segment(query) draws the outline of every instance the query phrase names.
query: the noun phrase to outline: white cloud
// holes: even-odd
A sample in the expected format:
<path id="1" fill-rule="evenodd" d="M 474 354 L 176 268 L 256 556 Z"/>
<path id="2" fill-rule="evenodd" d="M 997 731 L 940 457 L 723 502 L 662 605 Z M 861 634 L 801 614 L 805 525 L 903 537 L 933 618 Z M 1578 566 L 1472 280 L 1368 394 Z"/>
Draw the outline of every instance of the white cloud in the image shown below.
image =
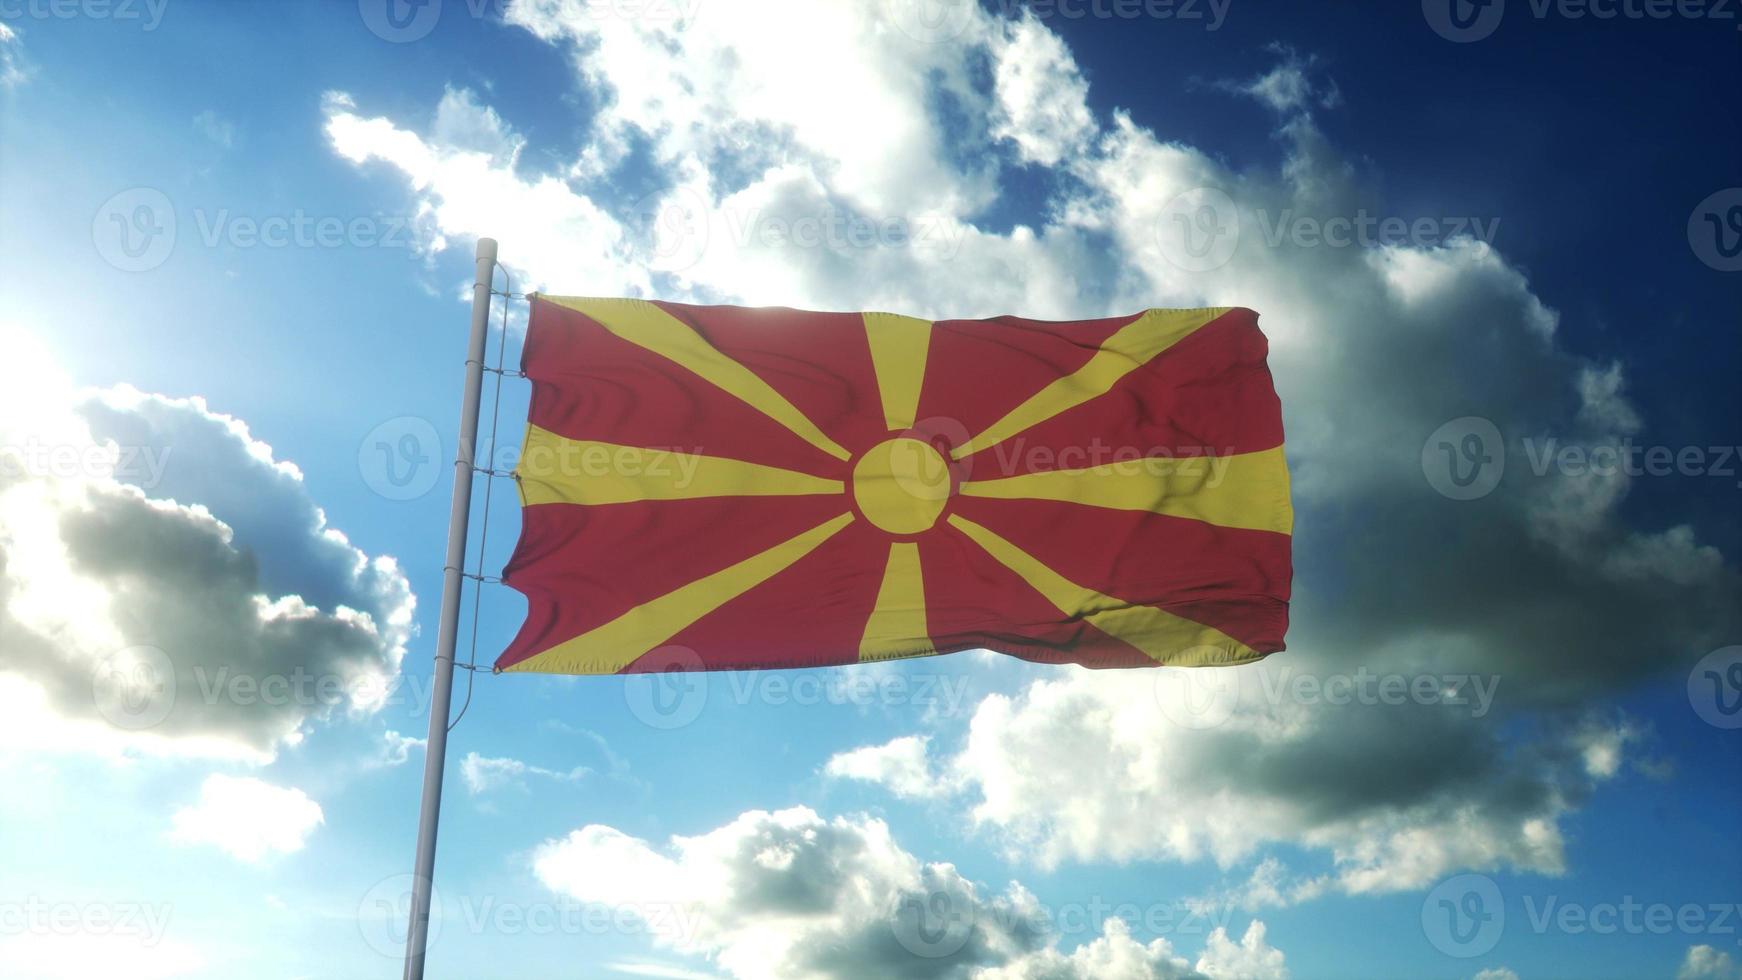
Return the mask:
<path id="1" fill-rule="evenodd" d="M 1742 970 L 1730 954 L 1707 944 L 1700 944 L 1689 948 L 1676 975 L 1676 980 L 1735 980 L 1742 977 Z"/>
<path id="2" fill-rule="evenodd" d="M 1279 62 L 1273 69 L 1245 82 L 1221 82 L 1219 88 L 1254 98 L 1275 112 L 1284 113 L 1303 112 L 1317 107 L 1334 108 L 1341 104 L 1341 96 L 1334 83 L 1316 75 L 1317 61 L 1312 56 L 1303 57 L 1287 46 L 1272 45 L 1270 50 L 1279 57 Z"/>
<path id="3" fill-rule="evenodd" d="M 395 730 L 389 730 L 384 733 L 381 763 L 386 766 L 395 766 L 403 764 L 408 761 L 413 750 L 423 751 L 427 744 L 427 739 L 402 735 Z"/>
<path id="4" fill-rule="evenodd" d="M 1620 771 L 1627 747 L 1642 740 L 1645 733 L 1635 724 L 1625 718 L 1614 724 L 1591 723 L 1573 733 L 1574 745 L 1580 750 L 1586 773 L 1597 779 L 1611 779 Z"/>
<path id="5" fill-rule="evenodd" d="M 493 166 L 513 168 L 525 141 L 509 127 L 494 110 L 477 102 L 475 94 L 468 90 L 457 90 L 449 88 L 445 93 L 437 108 L 431 136 L 433 142 L 459 152 L 485 154 Z"/>
<path id="6" fill-rule="evenodd" d="M 1028 313 L 1070 314 L 1072 282 L 1093 267 L 1082 236 L 1067 226 L 1043 243 L 1025 229 L 1006 236 L 977 232 L 966 219 L 997 203 L 992 154 L 1061 154 L 1094 135 L 1081 84 L 1057 40 L 1040 28 L 972 13 L 962 35 L 990 53 L 1011 85 L 1002 104 L 977 85 L 958 45 L 922 43 L 905 33 L 894 6 L 831 0 L 795 6 L 770 0 L 697 6 L 678 20 L 596 18 L 583 5 L 543 0 L 509 7 L 506 19 L 575 54 L 580 79 L 603 103 L 581 156 L 562 173 L 523 177 L 510 165 L 492 165 L 518 138 L 502 125 L 502 139 L 488 154 L 448 138 L 456 126 L 439 123 L 423 136 L 387 118 L 366 116 L 342 93 L 327 96 L 327 133 L 337 153 L 355 162 L 384 161 L 404 173 L 441 246 L 449 238 L 489 234 L 512 244 L 503 259 L 522 272 L 525 286 L 595 294 L 682 295 L 818 305 L 860 305 L 1002 312 L 1014 284 Z M 848 220 L 898 229 L 877 239 L 901 243 L 888 248 L 807 248 L 776 240 L 787 229 Z M 647 140 L 654 166 L 635 160 L 634 185 L 650 187 L 624 199 L 614 181 L 627 176 L 627 147 Z M 452 93 L 442 101 L 448 115 L 463 114 Z M 820 71 L 832 80 L 825 90 L 811 83 Z M 465 97 L 473 116 L 491 111 Z M 1036 90 L 1055 81 L 1066 91 Z"/>
<path id="7" fill-rule="evenodd" d="M 1237 977 L 1243 980 L 1286 980 L 1288 974 L 1282 952 L 1267 945 L 1265 941 L 1265 925 L 1255 920 L 1238 941 L 1231 939 L 1224 928 L 1216 928 L 1209 937 L 1204 951 L 1196 963 L 1197 970 L 1211 977 Z"/>
<path id="8" fill-rule="evenodd" d="M 1519 980 L 1518 974 L 1509 968 L 1499 967 L 1482 970 L 1473 976 L 1472 980 Z"/>
<path id="9" fill-rule="evenodd" d="M 1292 904 L 1334 888 L 1355 894 L 1421 888 L 1454 869 L 1509 865 L 1554 874 L 1565 868 L 1558 818 L 1611 772 L 1587 766 L 1587 746 L 1625 743 L 1591 721 L 1562 742 L 1507 748 L 1496 733 L 1457 707 L 1312 705 L 1273 696 L 1275 663 L 1230 669 L 1225 713 L 1192 720 L 1170 712 L 1169 687 L 1181 676 L 1172 672 L 1139 678 L 1084 671 L 1034 684 L 1018 696 L 991 695 L 977 707 L 961 751 L 940 761 L 910 759 L 906 767 L 928 772 L 935 764 L 974 794 L 973 819 L 1002 833 L 1011 850 L 1049 867 L 1068 860 L 1210 860 L 1227 868 L 1255 858 L 1268 843 L 1291 843 L 1322 853 L 1332 865 L 1329 877 L 1291 878 L 1276 861 L 1259 862 L 1248 881 L 1225 897 L 1248 908 Z"/>
<path id="10" fill-rule="evenodd" d="M 12 87 L 24 82 L 28 76 L 23 63 L 22 49 L 23 45 L 19 32 L 4 23 L 0 23 L 0 89 Z"/>
<path id="11" fill-rule="evenodd" d="M 1159 938 L 1145 945 L 1132 938 L 1126 921 L 1115 917 L 1105 921 L 1102 934 L 1066 954 L 1054 949 L 1038 950 L 1004 965 L 974 972 L 974 980 L 1192 980 L 1285 980 L 1289 976 L 1283 953 L 1265 944 L 1265 924 L 1254 920 L 1239 941 L 1230 939 L 1224 927 L 1216 927 L 1206 939 L 1205 949 L 1194 964 L 1176 954 L 1169 943 Z"/>
<path id="12" fill-rule="evenodd" d="M 517 141 L 490 109 L 478 106 L 468 92 L 445 96 L 438 120 L 439 131 L 463 142 L 455 146 L 428 141 L 381 118 L 367 119 L 354 114 L 351 99 L 341 93 L 328 93 L 325 101 L 327 133 L 336 151 L 355 163 L 383 161 L 399 169 L 421 193 L 416 213 L 427 248 L 440 249 L 454 236 L 470 236 L 486 225 L 501 238 L 515 242 L 513 254 L 504 257 L 518 268 L 532 270 L 539 280 L 580 271 L 586 278 L 575 285 L 603 293 L 644 292 L 649 285 L 646 276 L 618 259 L 623 233 L 616 220 L 590 200 L 572 192 L 563 178 L 549 175 L 530 182 L 521 181 L 504 160 L 517 154 Z M 535 282 L 516 285 L 533 288 Z"/>
<path id="13" fill-rule="evenodd" d="M 26 334 L 5 333 L 7 346 L 24 352 L 0 378 L 0 644 L 9 654 L 0 665 L 0 721 L 8 748 L 214 756 L 265 762 L 283 745 L 299 742 L 309 723 L 338 713 L 371 714 L 385 701 L 412 629 L 413 597 L 393 558 L 367 556 L 346 541 L 309 497 L 296 466 L 281 460 L 239 420 L 213 411 L 199 398 L 174 399 L 123 388 L 80 392 L 56 374 L 51 359 Z"/>
<path id="14" fill-rule="evenodd" d="M 774 812 L 752 811 L 700 837 L 676 837 L 662 850 L 605 826 L 587 826 L 539 847 L 532 860 L 536 875 L 547 887 L 582 902 L 603 904 L 639 916 L 658 946 L 708 958 L 731 976 L 745 980 L 831 980 L 875 976 L 972 980 L 1154 980 L 1286 976 L 1281 953 L 1265 945 L 1263 923 L 1253 922 L 1238 943 L 1219 928 L 1210 935 L 1195 970 L 1162 938 L 1139 944 L 1118 917 L 1108 918 L 1089 941 L 1068 952 L 1060 950 L 1044 909 L 1020 884 L 1012 883 L 999 895 L 988 894 L 947 863 L 923 863 L 893 840 L 884 822 L 868 817 L 823 818 L 805 807 Z"/>
<path id="15" fill-rule="evenodd" d="M 1186 959 L 1175 954 L 1170 944 L 1161 938 L 1145 944 L 1132 938 L 1127 924 L 1122 919 L 1110 918 L 1104 924 L 1102 934 L 1067 953 L 1051 948 L 1034 951 L 1005 964 L 975 971 L 973 980 L 1138 980 L 1197 980 L 1207 974 L 1193 969 Z M 1239 974 L 1215 973 L 1211 977 L 1233 977 Z"/>
<path id="16" fill-rule="evenodd" d="M 1201 899 L 1194 904 L 1201 908 L 1213 908 L 1224 904 L 1252 911 L 1270 907 L 1285 907 L 1318 897 L 1332 883 L 1329 877 L 1300 878 L 1291 876 L 1287 867 L 1277 857 L 1269 856 L 1258 862 L 1246 881 L 1217 895 Z"/>
<path id="17" fill-rule="evenodd" d="M 196 131 L 215 144 L 226 149 L 233 148 L 238 130 L 233 122 L 221 116 L 213 110 L 208 109 L 200 112 L 193 118 L 193 126 Z"/>
<path id="18" fill-rule="evenodd" d="M 951 45 L 924 45 L 901 31 L 890 6 L 839 0 L 794 5 L 773 0 L 694 4 L 675 19 L 593 17 L 584 4 L 534 0 L 510 7 L 506 19 L 546 40 L 571 46 L 584 81 L 610 99 L 595 122 L 597 139 L 608 146 L 624 144 L 633 133 L 651 137 L 658 162 L 678 173 L 702 167 L 715 171 L 796 163 L 829 175 L 830 184 L 856 203 L 884 213 L 986 203 L 991 185 L 964 181 L 950 157 L 946 136 L 920 109 L 927 96 L 940 94 L 971 101 L 971 109 L 984 112 L 984 95 L 969 87 L 966 67 Z M 991 22 L 977 16 L 965 30 L 983 37 Z"/>
<path id="19" fill-rule="evenodd" d="M 268 857 L 289 854 L 301 850 L 314 830 L 325 822 L 322 807 L 297 788 L 277 786 L 255 778 L 213 774 L 202 783 L 198 801 L 174 812 L 172 838 L 177 843 L 210 845 L 243 862 L 257 863 Z"/>
<path id="20" fill-rule="evenodd" d="M 880 746 L 867 746 L 834 755 L 825 765 L 824 772 L 828 776 L 882 784 L 897 795 L 906 798 L 923 798 L 943 795 L 951 789 L 927 765 L 927 739 L 915 736 L 902 736 Z"/>
<path id="21" fill-rule="evenodd" d="M 591 771 L 585 767 L 576 767 L 567 771 L 558 771 L 530 765 L 516 759 L 505 757 L 488 757 L 470 751 L 461 761 L 461 773 L 469 793 L 475 796 L 508 787 L 524 787 L 524 778 L 529 775 L 564 781 L 577 781 Z"/>
<path id="22" fill-rule="evenodd" d="M 1092 140 L 1097 127 L 1086 105 L 1088 88 L 1062 39 L 1032 18 L 1025 18 L 1008 27 L 1008 42 L 997 47 L 993 86 L 998 101 L 992 135 L 1015 142 L 1022 159 L 1050 167 L 1066 156 L 1077 156 Z"/>

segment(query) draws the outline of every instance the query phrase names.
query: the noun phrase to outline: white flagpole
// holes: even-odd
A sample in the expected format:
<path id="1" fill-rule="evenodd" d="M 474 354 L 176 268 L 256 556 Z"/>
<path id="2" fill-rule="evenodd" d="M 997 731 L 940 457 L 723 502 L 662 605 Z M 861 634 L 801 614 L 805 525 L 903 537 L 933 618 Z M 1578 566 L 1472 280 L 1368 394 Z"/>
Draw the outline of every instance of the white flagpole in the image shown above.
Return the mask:
<path id="1" fill-rule="evenodd" d="M 476 269 L 462 411 L 457 448 L 432 693 L 404 974 L 405 980 L 423 980 L 440 804 L 442 791 L 460 606 L 474 475 L 475 452 L 493 278 L 497 257 L 497 241 L 480 237 L 476 251 Z"/>

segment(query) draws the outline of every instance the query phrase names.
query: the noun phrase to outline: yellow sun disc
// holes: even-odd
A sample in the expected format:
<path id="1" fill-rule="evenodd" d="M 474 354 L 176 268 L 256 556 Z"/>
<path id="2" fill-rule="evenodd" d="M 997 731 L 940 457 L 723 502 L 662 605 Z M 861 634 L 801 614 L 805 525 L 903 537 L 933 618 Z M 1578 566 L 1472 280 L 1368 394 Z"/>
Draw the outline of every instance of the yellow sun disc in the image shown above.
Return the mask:
<path id="1" fill-rule="evenodd" d="M 895 438 L 876 445 L 857 462 L 851 475 L 854 498 L 865 517 L 875 526 L 891 534 L 916 534 L 932 527 L 944 509 L 951 491 L 951 478 L 948 464 L 940 453 L 925 442 L 910 438 Z"/>

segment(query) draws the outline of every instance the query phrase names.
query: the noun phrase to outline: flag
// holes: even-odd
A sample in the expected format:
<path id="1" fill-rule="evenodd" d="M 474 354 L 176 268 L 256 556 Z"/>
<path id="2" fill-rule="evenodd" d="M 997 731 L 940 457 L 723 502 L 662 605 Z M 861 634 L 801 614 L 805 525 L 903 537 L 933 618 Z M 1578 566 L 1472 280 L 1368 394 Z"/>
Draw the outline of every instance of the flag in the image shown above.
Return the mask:
<path id="1" fill-rule="evenodd" d="M 1244 663 L 1285 647 L 1292 516 L 1280 413 L 1255 312 L 1241 308 L 1158 310 L 1111 318 L 1059 323 L 1010 317 L 932 321 L 885 313 L 829 313 L 539 295 L 534 296 L 522 367 L 532 383 L 529 424 L 516 474 L 523 506 L 523 529 L 503 579 L 528 599 L 527 621 L 497 664 L 498 670 L 593 674 L 675 669 L 750 669 L 837 665 L 987 648 L 1033 661 L 1103 667 Z"/>

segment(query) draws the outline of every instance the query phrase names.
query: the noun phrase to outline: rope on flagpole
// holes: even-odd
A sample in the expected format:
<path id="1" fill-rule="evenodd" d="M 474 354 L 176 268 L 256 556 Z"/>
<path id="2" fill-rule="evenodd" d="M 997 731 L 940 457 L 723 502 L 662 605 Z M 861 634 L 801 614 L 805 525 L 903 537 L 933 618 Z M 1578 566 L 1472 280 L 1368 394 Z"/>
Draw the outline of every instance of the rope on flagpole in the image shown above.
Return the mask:
<path id="1" fill-rule="evenodd" d="M 461 708 L 447 728 L 450 732 L 462 721 L 472 700 L 473 682 L 478 670 L 476 655 L 483 584 L 499 584 L 502 578 L 483 575 L 489 527 L 494 479 L 486 479 L 476 573 L 464 576 L 474 580 L 474 590 L 470 644 L 467 663 L 453 665 L 467 671 L 466 693 Z M 485 371 L 496 375 L 489 445 L 492 465 L 497 456 L 500 407 L 504 378 L 511 376 L 504 366 L 508 328 L 508 302 L 502 306 L 497 364 L 496 368 L 484 367 Z M 509 299 L 526 297 L 513 291 L 511 271 L 499 264 L 507 289 L 500 292 L 492 289 L 491 293 Z M 479 468 L 474 466 L 474 473 L 482 472 L 493 478 L 501 476 L 494 468 Z M 511 374 L 523 378 L 525 373 L 516 371 Z"/>

